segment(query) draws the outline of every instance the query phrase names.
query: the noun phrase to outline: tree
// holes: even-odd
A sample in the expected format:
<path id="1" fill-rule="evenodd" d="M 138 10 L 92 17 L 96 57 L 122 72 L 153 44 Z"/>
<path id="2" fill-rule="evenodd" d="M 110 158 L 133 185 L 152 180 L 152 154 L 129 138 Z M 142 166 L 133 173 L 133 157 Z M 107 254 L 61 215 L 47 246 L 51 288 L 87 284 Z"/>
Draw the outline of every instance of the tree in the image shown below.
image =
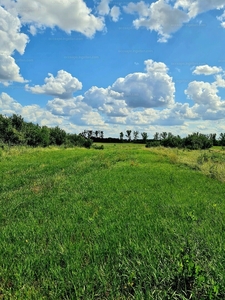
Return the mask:
<path id="1" fill-rule="evenodd" d="M 133 131 L 133 137 L 135 141 L 138 139 L 139 132 L 137 131 Z"/>
<path id="2" fill-rule="evenodd" d="M 146 132 L 142 132 L 141 134 L 143 142 L 144 143 L 148 142 L 147 141 L 148 135 Z"/>
<path id="3" fill-rule="evenodd" d="M 120 132 L 120 139 L 122 142 L 124 135 L 124 133 L 122 132 Z"/>
<path id="4" fill-rule="evenodd" d="M 99 132 L 97 129 L 95 132 L 95 137 L 98 138 Z"/>
<path id="5" fill-rule="evenodd" d="M 9 118 L 11 121 L 11 123 L 14 128 L 19 131 L 21 131 L 24 123 L 24 121 L 22 117 L 22 116 L 14 114 Z"/>
<path id="6" fill-rule="evenodd" d="M 126 130 L 126 134 L 127 132 L 126 137 L 127 137 L 129 142 L 131 141 L 131 132 L 133 131 L 129 130 Z"/>
<path id="7" fill-rule="evenodd" d="M 223 148 L 225 145 L 225 133 L 220 133 L 219 140 L 220 140 L 220 144 Z"/>
<path id="8" fill-rule="evenodd" d="M 167 137 L 167 132 L 162 132 L 160 135 L 161 139 L 166 139 Z"/>
<path id="9" fill-rule="evenodd" d="M 158 132 L 156 132 L 154 136 L 154 140 L 158 141 L 159 140 L 159 136 L 160 136 Z"/>
<path id="10" fill-rule="evenodd" d="M 54 128 L 50 128 L 50 144 L 61 145 L 65 143 L 66 141 L 66 132 L 62 129 L 61 129 L 57 126 Z"/>
<path id="11" fill-rule="evenodd" d="M 218 145 L 218 141 L 216 139 L 216 133 L 212 133 L 214 134 L 210 133 L 209 136 L 210 140 L 212 141 L 214 146 Z"/>
<path id="12" fill-rule="evenodd" d="M 103 140 L 104 136 L 104 132 L 102 131 L 100 131 L 100 138 L 102 138 Z"/>

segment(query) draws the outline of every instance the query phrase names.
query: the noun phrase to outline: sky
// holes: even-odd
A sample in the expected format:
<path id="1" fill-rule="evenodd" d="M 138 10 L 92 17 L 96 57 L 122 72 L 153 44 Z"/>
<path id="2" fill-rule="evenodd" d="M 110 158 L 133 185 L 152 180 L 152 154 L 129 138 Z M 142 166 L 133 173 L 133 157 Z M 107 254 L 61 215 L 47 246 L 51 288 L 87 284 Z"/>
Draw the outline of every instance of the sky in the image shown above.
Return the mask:
<path id="1" fill-rule="evenodd" d="M 150 139 L 157 132 L 171 132 L 176 135 L 185 136 L 194 132 L 200 132 L 205 134 L 225 132 L 225 0 L 162 0 L 150 1 L 108 0 L 31 0 L 0 0 L 0 114 L 8 116 L 15 114 L 21 115 L 25 121 L 52 127 L 58 126 L 70 133 L 79 133 L 85 130 L 104 131 L 104 137 L 119 137 L 120 133 L 127 130 L 147 132 Z"/>

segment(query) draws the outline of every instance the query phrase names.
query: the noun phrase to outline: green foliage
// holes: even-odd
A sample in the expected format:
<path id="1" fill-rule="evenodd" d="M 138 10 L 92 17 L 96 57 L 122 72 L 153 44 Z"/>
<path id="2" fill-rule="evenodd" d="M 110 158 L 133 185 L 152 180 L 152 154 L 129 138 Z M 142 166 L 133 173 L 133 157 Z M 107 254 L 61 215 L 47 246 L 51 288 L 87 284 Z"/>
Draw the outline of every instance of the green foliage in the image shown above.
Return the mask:
<path id="1" fill-rule="evenodd" d="M 143 142 L 144 143 L 148 142 L 147 141 L 148 135 L 146 132 L 142 132 L 141 134 Z"/>
<path id="2" fill-rule="evenodd" d="M 160 141 L 156 140 L 152 140 L 154 141 L 150 141 L 146 144 L 146 148 L 155 147 L 159 147 L 161 145 Z"/>
<path id="3" fill-rule="evenodd" d="M 53 128 L 49 128 L 46 126 L 40 126 L 36 124 L 25 122 L 22 117 L 14 114 L 10 117 L 5 117 L 0 114 L 0 140 L 2 144 L 6 144 L 10 146 L 21 145 L 27 145 L 32 147 L 36 147 L 40 146 L 42 147 L 46 147 L 50 145 L 56 145 L 58 146 L 65 145 L 65 147 L 69 147 L 78 146 L 82 147 L 84 146 L 88 148 L 90 147 L 92 142 L 86 137 L 84 136 L 73 134 L 68 134 L 62 129 L 57 126 Z"/>
<path id="4" fill-rule="evenodd" d="M 185 147 L 192 150 L 203 149 L 207 149 L 212 147 L 213 145 L 213 143 L 211 139 L 207 136 L 203 134 L 201 134 L 197 132 L 190 135 L 187 136 L 189 137 L 184 138 L 183 143 L 184 147 Z"/>
<path id="5" fill-rule="evenodd" d="M 93 144 L 92 147 L 93 148 L 97 150 L 103 150 L 104 149 L 104 145 L 99 145 Z"/>

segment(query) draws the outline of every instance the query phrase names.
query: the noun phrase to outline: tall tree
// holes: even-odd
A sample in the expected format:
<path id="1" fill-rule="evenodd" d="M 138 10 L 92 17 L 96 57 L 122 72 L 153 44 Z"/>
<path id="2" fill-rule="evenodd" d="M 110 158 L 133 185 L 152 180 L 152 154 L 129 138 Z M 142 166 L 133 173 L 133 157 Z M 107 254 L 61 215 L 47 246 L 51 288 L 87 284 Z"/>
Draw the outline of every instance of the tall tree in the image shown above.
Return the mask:
<path id="1" fill-rule="evenodd" d="M 126 137 L 127 137 L 129 142 L 131 141 L 131 132 L 133 131 L 129 130 L 126 130 L 126 134 L 127 132 Z"/>
<path id="2" fill-rule="evenodd" d="M 123 132 L 120 132 L 120 140 L 123 140 L 124 134 Z"/>
<path id="3" fill-rule="evenodd" d="M 157 131 L 154 135 L 154 140 L 159 140 L 160 135 Z"/>
<path id="4" fill-rule="evenodd" d="M 149 135 L 145 132 L 142 132 L 141 134 L 143 142 L 144 143 L 146 143 L 148 136 Z"/>
<path id="5" fill-rule="evenodd" d="M 138 139 L 139 131 L 133 131 L 133 137 L 135 141 Z"/>

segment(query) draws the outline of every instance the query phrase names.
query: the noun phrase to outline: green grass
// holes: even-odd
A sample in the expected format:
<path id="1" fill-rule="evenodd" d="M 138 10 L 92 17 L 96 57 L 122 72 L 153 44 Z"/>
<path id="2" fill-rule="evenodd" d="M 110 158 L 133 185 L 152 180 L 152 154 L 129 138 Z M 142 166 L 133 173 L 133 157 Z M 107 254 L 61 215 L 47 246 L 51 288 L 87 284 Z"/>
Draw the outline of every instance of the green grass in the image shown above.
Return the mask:
<path id="1" fill-rule="evenodd" d="M 200 168 L 208 162 L 212 163 L 212 153 L 164 149 L 146 149 L 144 145 L 122 144 L 104 144 L 104 150 L 89 149 L 66 149 L 60 148 L 42 149 L 15 148 L 2 151 L 0 157 L 0 299 L 110 299 L 115 300 L 132 299 L 225 299 L 225 222 L 224 183 L 213 176 L 209 176 Z M 204 154 L 211 155 L 210 159 L 198 157 Z"/>

